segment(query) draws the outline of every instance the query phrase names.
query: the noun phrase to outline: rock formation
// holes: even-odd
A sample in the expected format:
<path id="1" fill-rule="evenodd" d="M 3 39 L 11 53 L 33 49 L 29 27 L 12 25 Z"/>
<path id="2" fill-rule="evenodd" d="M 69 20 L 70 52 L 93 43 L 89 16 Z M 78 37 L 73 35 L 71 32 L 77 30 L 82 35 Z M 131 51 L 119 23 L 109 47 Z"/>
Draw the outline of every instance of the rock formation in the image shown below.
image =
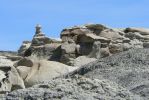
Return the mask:
<path id="1" fill-rule="evenodd" d="M 58 57 L 60 54 L 59 47 L 61 44 L 61 42 L 57 40 L 53 39 L 51 39 L 45 36 L 46 35 L 42 32 L 41 28 L 42 29 L 41 25 L 38 24 L 36 27 L 36 31 L 34 36 L 31 42 L 25 42 L 27 41 L 23 42 L 23 43 L 19 50 L 18 49 L 18 54 L 21 55 L 23 55 L 25 57 L 32 56 L 36 55 L 38 58 L 54 60 L 59 60 Z"/>
<path id="2" fill-rule="evenodd" d="M 27 48 L 28 50 L 31 44 L 31 41 L 23 41 L 22 45 L 21 46 L 18 51 L 18 55 L 23 56 L 25 55 L 25 50 L 26 52 Z"/>
<path id="3" fill-rule="evenodd" d="M 66 51 L 65 49 L 66 52 L 62 52 L 62 58 L 61 62 L 68 64 L 73 65 L 73 63 L 74 59 L 80 56 L 87 56 L 91 55 L 89 56 L 95 58 L 100 58 L 100 50 L 101 46 L 105 48 L 107 47 L 107 46 L 110 42 L 110 40 L 106 38 L 99 36 L 93 33 L 93 31 L 97 32 L 105 29 L 107 28 L 102 25 L 95 24 L 93 25 L 76 26 L 71 28 L 65 29 L 64 29 L 61 34 L 61 38 L 62 40 L 65 44 L 66 45 L 67 43 L 67 47 L 66 49 L 65 47 Z M 98 47 L 96 49 L 96 54 L 93 53 L 95 53 L 94 50 L 95 50 L 94 47 L 96 47 L 97 43 L 98 40 L 101 43 L 98 43 Z M 70 48 L 74 50 L 71 52 L 67 52 L 67 49 L 68 48 Z M 64 60 L 64 59 L 69 59 L 65 61 Z M 103 53 L 102 56 L 105 56 Z M 64 45 L 63 43 L 62 46 Z M 94 43 L 95 41 L 96 43 Z M 73 44 L 73 48 L 72 46 Z"/>
<path id="4" fill-rule="evenodd" d="M 63 42 L 62 45 L 62 51 L 66 51 L 64 52 L 62 52 L 62 58 L 61 62 L 64 62 L 62 63 L 73 65 L 73 60 L 79 56 L 87 56 L 95 58 L 100 58 L 104 57 L 117 53 L 128 50 L 132 48 L 148 48 L 149 42 L 148 43 L 149 39 L 149 32 L 147 29 L 133 28 L 119 29 L 115 29 L 109 28 L 100 24 L 87 24 L 89 25 L 77 26 L 69 28 L 63 30 L 61 34 L 61 38 Z M 67 48 L 71 48 L 72 52 L 68 52 Z M 63 45 L 66 45 L 64 48 Z"/>
<path id="5" fill-rule="evenodd" d="M 3 93 L 5 93 L 12 90 L 18 89 L 25 88 L 25 87 L 24 83 L 22 79 L 19 75 L 15 67 L 13 67 L 13 62 L 9 60 L 5 57 L 4 56 L 0 56 L 0 94 Z"/>
<path id="6" fill-rule="evenodd" d="M 148 73 L 149 43 L 149 29 L 141 28 L 112 28 L 99 24 L 86 24 L 86 25 L 70 27 L 70 28 L 63 29 L 60 35 L 61 41 L 49 38 L 43 33 L 41 25 L 37 25 L 35 33 L 31 41 L 24 41 L 21 47 L 19 48 L 18 53 L 4 52 L 0 52 L 0 94 L 10 91 L 14 90 L 14 91 L 5 95 L 5 98 L 10 99 L 10 98 L 17 99 L 15 98 L 32 99 L 62 99 L 66 100 L 70 99 L 81 100 L 79 99 L 98 100 L 100 99 L 105 100 L 149 100 L 148 91 L 148 78 L 149 71 Z M 16 90 L 21 89 L 23 90 Z"/>
<path id="7" fill-rule="evenodd" d="M 75 59 L 79 57 L 80 56 L 86 56 L 90 58 L 95 58 L 97 59 L 109 56 L 113 54 L 128 50 L 132 48 L 148 48 L 149 46 L 149 33 L 148 29 L 138 28 L 134 28 L 118 29 L 110 28 L 100 24 L 87 24 L 85 25 L 80 26 L 76 26 L 69 28 L 63 29 L 60 35 L 62 41 L 57 41 L 46 37 L 44 33 L 42 33 L 41 26 L 39 25 L 36 26 L 36 30 L 35 34 L 31 43 L 29 42 L 24 42 L 20 49 L 18 53 L 21 55 L 28 56 L 35 55 L 42 58 L 54 61 L 56 61 L 69 65 L 74 66 Z"/>
<path id="8" fill-rule="evenodd" d="M 48 82 L 48 81 L 53 79 L 54 78 L 59 77 L 64 74 L 74 71 L 77 67 L 73 68 L 70 66 L 68 66 L 64 64 L 58 62 L 43 60 L 39 60 L 36 58 L 24 58 L 20 60 L 13 65 L 16 67 L 16 68 L 20 76 L 24 81 L 26 87 L 29 87 L 42 82 Z"/>

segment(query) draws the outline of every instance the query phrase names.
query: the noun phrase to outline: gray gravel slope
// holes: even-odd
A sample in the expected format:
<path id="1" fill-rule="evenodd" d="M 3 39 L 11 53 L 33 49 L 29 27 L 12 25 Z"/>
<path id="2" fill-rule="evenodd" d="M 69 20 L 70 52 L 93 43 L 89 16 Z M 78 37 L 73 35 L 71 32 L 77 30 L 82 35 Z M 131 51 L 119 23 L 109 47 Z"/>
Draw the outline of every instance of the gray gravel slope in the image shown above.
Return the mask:
<path id="1" fill-rule="evenodd" d="M 91 63 L 84 66 L 78 70 L 71 73 L 68 75 L 72 76 L 77 73 L 85 76 L 89 78 L 100 79 L 107 79 L 111 81 L 115 82 L 123 87 L 127 89 L 133 93 L 137 94 L 143 97 L 148 100 L 149 98 L 149 49 L 133 49 L 131 50 L 117 54 L 111 56 L 106 58 L 100 59 L 97 61 Z"/>
<path id="2" fill-rule="evenodd" d="M 43 83 L 35 86 L 31 88 L 14 91 L 8 94 L 7 96 L 7 100 L 17 100 L 15 99 L 22 100 L 144 100 L 140 98 L 140 96 L 135 95 L 130 92 L 124 88 L 123 88 L 115 83 L 107 80 L 101 79 L 103 80 L 84 78 L 86 77 L 80 76 L 75 76 L 75 77 L 67 79 L 62 78 L 53 80 L 47 83 Z"/>

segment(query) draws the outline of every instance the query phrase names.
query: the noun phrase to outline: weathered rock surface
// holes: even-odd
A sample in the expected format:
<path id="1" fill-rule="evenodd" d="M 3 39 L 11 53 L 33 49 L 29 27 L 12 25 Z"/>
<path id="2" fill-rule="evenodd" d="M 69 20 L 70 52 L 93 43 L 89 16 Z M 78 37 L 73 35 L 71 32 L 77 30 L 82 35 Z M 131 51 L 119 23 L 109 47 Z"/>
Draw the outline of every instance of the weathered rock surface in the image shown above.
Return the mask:
<path id="1" fill-rule="evenodd" d="M 80 67 L 89 63 L 97 60 L 98 59 L 92 58 L 91 58 L 84 56 L 80 56 L 74 60 L 74 66 L 76 67 Z"/>
<path id="2" fill-rule="evenodd" d="M 16 69 L 15 68 L 14 66 L 13 68 L 13 62 L 9 60 L 5 57 L 4 56 L 0 56 L 0 93 L 4 93 L 12 90 L 25 88 L 24 83 L 22 79 L 19 75 Z"/>
<path id="3" fill-rule="evenodd" d="M 19 56 L 9 55 L 5 54 L 0 59 L 0 64 L 3 64 L 0 67 L 0 91 L 4 92 L 27 87 L 31 87 L 31 88 L 14 91 L 6 95 L 7 98 L 20 99 L 45 99 L 61 99 L 66 100 L 70 99 L 75 100 L 73 99 L 98 100 L 149 100 L 149 77 L 148 79 L 149 72 L 148 68 L 149 62 L 149 49 L 142 49 L 145 48 L 149 48 L 149 29 L 139 28 L 132 28 L 118 29 L 110 28 L 100 24 L 88 24 L 81 26 L 77 26 L 65 29 L 61 33 L 61 37 L 62 41 L 58 41 L 53 39 L 48 38 L 41 30 L 41 26 L 37 24 L 35 34 L 31 42 L 25 41 L 20 48 L 18 52 Z M 12 61 L 15 61 L 14 67 L 12 62 Z M 78 74 L 83 76 L 77 76 Z"/>
<path id="4" fill-rule="evenodd" d="M 67 62 L 63 62 L 65 63 L 69 62 L 73 63 L 72 61 L 79 56 L 83 56 L 94 55 L 89 57 L 100 58 L 105 57 L 110 55 L 128 50 L 132 48 L 148 48 L 149 46 L 149 29 L 137 28 L 116 29 L 110 28 L 100 24 L 87 24 L 89 25 L 77 26 L 69 28 L 63 30 L 61 34 L 61 38 L 63 42 L 67 42 L 67 48 L 71 48 L 72 47 L 68 45 L 71 44 L 76 44 L 76 50 L 74 50 L 73 54 L 73 58 L 69 60 L 68 58 L 71 58 L 72 52 L 68 54 L 69 53 L 62 53 L 62 57 L 67 54 Z M 98 42 L 102 43 L 95 49 L 99 48 L 98 53 L 96 50 L 95 52 L 94 44 L 95 44 Z M 95 53 L 96 51 L 96 55 Z M 102 56 L 99 56 L 100 55 Z"/>
<path id="5" fill-rule="evenodd" d="M 34 87 L 22 90 L 18 90 L 7 94 L 6 97 L 8 99 L 26 99 L 37 100 L 35 99 L 47 100 L 51 99 L 51 100 L 55 99 L 55 100 L 59 99 L 64 100 L 143 100 L 142 98 L 138 96 L 131 93 L 125 89 L 113 82 L 111 82 L 107 80 L 102 79 L 102 80 L 95 79 L 91 79 L 83 77 L 78 76 L 71 79 L 60 79 L 52 80 L 48 82 L 43 84 L 35 85 Z"/>
<path id="6" fill-rule="evenodd" d="M 41 29 L 43 28 L 39 25 L 36 26 L 36 31 L 34 36 L 31 42 L 26 42 L 28 41 L 23 42 L 23 43 L 19 50 L 18 49 L 18 54 L 26 57 L 34 55 L 33 56 L 35 55 L 39 58 L 49 59 L 52 60 L 57 61 L 61 58 L 59 57 L 58 59 L 58 54 L 59 56 L 61 52 L 59 50 L 61 43 L 61 42 L 54 39 L 51 39 L 46 36 L 42 31 Z"/>
<path id="7" fill-rule="evenodd" d="M 62 53 L 60 60 L 60 62 L 64 63 L 68 65 L 73 65 L 73 62 L 76 57 L 76 44 L 74 43 L 68 43 L 66 42 L 62 44 L 61 47 L 61 55 Z"/>
<path id="8" fill-rule="evenodd" d="M 148 100 L 149 98 L 148 91 L 149 93 L 149 76 L 148 78 L 149 72 L 149 65 L 148 67 L 149 61 L 149 49 L 133 49 L 131 50 L 117 54 L 110 56 L 88 64 L 88 65 L 83 66 L 79 69 L 73 72 L 74 73 L 69 73 L 69 76 L 73 76 L 74 74 L 78 74 L 83 75 L 89 78 L 98 79 L 107 79 L 113 82 L 115 82 L 121 86 L 125 88 L 131 92 L 135 94 L 139 95 L 145 99 L 143 100 Z"/>
<path id="9" fill-rule="evenodd" d="M 18 55 L 23 56 L 24 56 L 25 50 L 26 52 L 27 48 L 28 50 L 31 44 L 31 41 L 23 41 L 23 42 L 21 46 L 18 51 Z"/>
<path id="10" fill-rule="evenodd" d="M 57 77 L 58 77 L 64 74 L 71 72 L 77 68 L 78 67 L 73 68 L 70 66 L 65 65 L 61 63 L 52 61 L 43 60 L 39 60 L 36 58 L 25 58 L 19 61 L 15 64 L 16 68 L 17 69 L 19 74 L 20 74 L 20 76 L 24 81 L 26 87 L 29 87 L 33 85 L 37 84 L 41 82 L 45 82 Z"/>
<path id="11" fill-rule="evenodd" d="M 19 51 L 18 51 L 20 55 L 29 56 L 35 55 L 39 58 L 42 58 L 47 59 L 52 61 L 56 61 L 72 66 L 74 66 L 74 60 L 80 56 L 87 56 L 91 58 L 97 58 L 97 59 L 105 57 L 121 52 L 126 51 L 132 48 L 149 48 L 149 29 L 141 28 L 126 28 L 122 29 L 118 28 L 112 28 L 99 24 L 86 24 L 86 25 L 70 27 L 70 28 L 63 29 L 60 35 L 62 41 L 58 41 L 53 39 L 48 38 L 42 31 L 40 25 L 37 25 L 35 34 L 31 42 L 24 42 Z"/>
<path id="12" fill-rule="evenodd" d="M 63 29 L 62 33 L 61 31 L 61 36 L 62 42 L 59 42 L 51 39 L 45 36 L 45 35 L 41 30 L 41 26 L 39 25 L 36 26 L 36 31 L 30 46 L 28 50 L 25 51 L 25 55 L 35 55 L 39 57 L 45 58 L 50 60 L 55 61 L 61 62 L 65 64 L 74 66 L 75 61 L 78 61 L 75 59 L 81 56 L 86 56 L 92 58 L 97 58 L 97 59 L 121 52 L 126 51 L 132 48 L 148 48 L 149 46 L 149 40 L 148 29 L 138 28 L 134 28 L 118 29 L 110 28 L 100 24 L 88 24 L 80 26 L 76 26 L 69 28 Z"/>
<path id="13" fill-rule="evenodd" d="M 141 28 L 136 28 L 132 27 L 134 28 L 126 28 L 125 30 L 126 34 L 128 32 L 137 32 L 141 34 L 142 35 L 149 35 L 149 29 Z"/>

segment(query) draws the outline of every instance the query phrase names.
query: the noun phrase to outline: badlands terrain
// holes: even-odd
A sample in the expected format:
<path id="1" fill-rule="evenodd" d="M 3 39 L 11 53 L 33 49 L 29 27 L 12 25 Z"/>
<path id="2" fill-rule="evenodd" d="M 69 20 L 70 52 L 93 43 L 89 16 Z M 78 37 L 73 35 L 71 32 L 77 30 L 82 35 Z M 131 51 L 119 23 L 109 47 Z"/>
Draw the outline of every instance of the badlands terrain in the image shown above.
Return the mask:
<path id="1" fill-rule="evenodd" d="M 35 34 L 31 41 L 24 41 L 20 47 L 17 52 L 4 51 L 0 51 L 0 100 L 149 100 L 149 29 L 143 28 L 136 28 L 132 27 L 124 28 L 112 28 L 105 26 L 101 24 L 84 24 L 86 25 L 75 26 L 63 29 L 60 35 L 61 40 L 57 40 L 49 38 L 42 31 L 41 25 L 36 26 Z"/>

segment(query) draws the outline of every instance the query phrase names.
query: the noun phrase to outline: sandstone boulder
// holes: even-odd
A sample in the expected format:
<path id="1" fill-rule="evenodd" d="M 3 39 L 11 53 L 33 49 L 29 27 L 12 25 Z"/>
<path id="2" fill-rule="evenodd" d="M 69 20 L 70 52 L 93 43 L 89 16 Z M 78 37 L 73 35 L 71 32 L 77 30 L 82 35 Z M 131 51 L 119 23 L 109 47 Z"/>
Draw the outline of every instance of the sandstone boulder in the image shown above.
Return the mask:
<path id="1" fill-rule="evenodd" d="M 132 33 L 136 32 L 140 33 L 142 35 L 149 35 L 149 29 L 141 28 L 137 28 L 129 27 L 131 28 L 127 28 L 124 30 L 126 33 L 130 32 L 134 32 Z"/>
<path id="2" fill-rule="evenodd" d="M 13 62 L 7 59 L 5 58 L 7 57 L 0 57 L 0 92 L 3 93 L 7 92 L 12 90 L 25 88 L 24 83 L 22 79 L 19 75 L 15 67 L 13 67 Z"/>
<path id="3" fill-rule="evenodd" d="M 17 68 L 16 68 L 20 76 L 23 80 L 25 80 L 27 76 L 31 69 L 31 67 L 25 66 L 17 66 Z"/>
<path id="4" fill-rule="evenodd" d="M 57 77 L 62 76 L 62 75 L 72 71 L 78 67 L 73 68 L 70 66 L 65 65 L 61 63 L 52 61 L 42 60 L 35 60 L 34 58 L 33 62 L 33 66 L 32 67 L 24 66 L 17 66 L 17 69 L 21 77 L 21 79 L 22 77 L 25 83 L 25 86 L 29 87 L 30 86 L 43 82 L 45 82 Z"/>

